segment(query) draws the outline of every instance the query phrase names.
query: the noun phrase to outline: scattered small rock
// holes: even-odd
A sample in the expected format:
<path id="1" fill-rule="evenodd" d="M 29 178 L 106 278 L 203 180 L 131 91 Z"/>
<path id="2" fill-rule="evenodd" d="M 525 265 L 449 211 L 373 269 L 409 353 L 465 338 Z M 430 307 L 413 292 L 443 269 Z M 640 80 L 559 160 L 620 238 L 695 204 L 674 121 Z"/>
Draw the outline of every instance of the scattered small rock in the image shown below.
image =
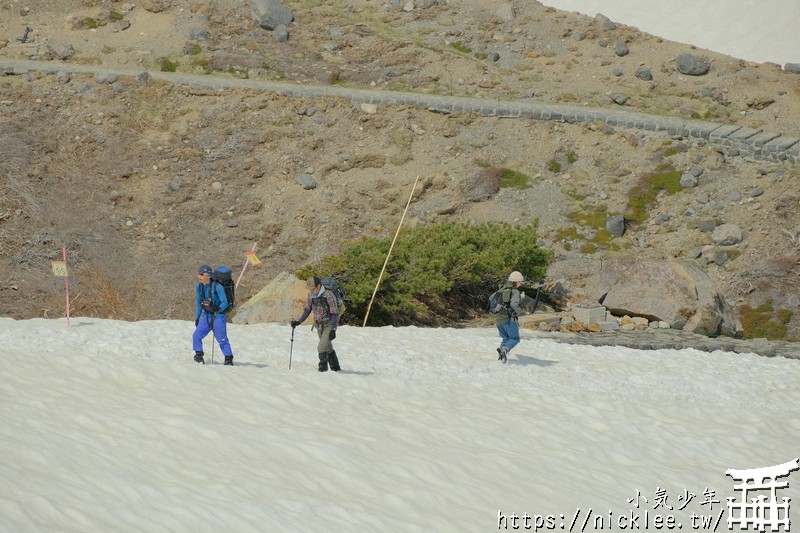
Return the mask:
<path id="1" fill-rule="evenodd" d="M 686 75 L 697 76 L 705 75 L 709 71 L 709 67 L 703 59 L 697 56 L 690 54 L 681 54 L 677 59 L 677 68 L 679 72 Z"/>
<path id="2" fill-rule="evenodd" d="M 635 73 L 636 77 L 645 81 L 651 81 L 653 78 L 652 73 L 650 68 L 646 67 L 638 67 Z"/>
<path id="3" fill-rule="evenodd" d="M 311 190 L 316 188 L 317 184 L 315 179 L 313 175 L 303 172 L 296 175 L 295 182 L 302 186 L 306 190 Z"/>
<path id="4" fill-rule="evenodd" d="M 283 24 L 279 24 L 273 31 L 273 37 L 276 42 L 284 42 L 288 41 L 289 37 L 288 27 Z"/>
<path id="5" fill-rule="evenodd" d="M 723 246 L 729 246 L 738 244 L 742 242 L 743 238 L 741 230 L 736 224 L 722 224 L 715 229 L 712 234 L 712 240 L 716 245 Z"/>

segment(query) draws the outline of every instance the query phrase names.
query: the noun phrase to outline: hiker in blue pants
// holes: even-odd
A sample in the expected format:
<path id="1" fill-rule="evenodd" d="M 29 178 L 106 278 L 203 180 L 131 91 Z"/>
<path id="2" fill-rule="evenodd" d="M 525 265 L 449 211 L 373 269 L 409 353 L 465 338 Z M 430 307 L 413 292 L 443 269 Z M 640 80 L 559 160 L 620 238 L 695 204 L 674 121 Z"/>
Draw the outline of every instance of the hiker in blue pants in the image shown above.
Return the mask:
<path id="1" fill-rule="evenodd" d="M 502 295 L 503 311 L 499 313 L 495 314 L 496 324 L 502 340 L 499 348 L 497 348 L 498 356 L 498 360 L 503 363 L 507 363 L 507 355 L 520 341 L 518 315 L 523 312 L 520 307 L 521 297 L 519 289 L 524 279 L 523 275 L 517 271 L 513 271 L 509 276 L 507 281 L 501 290 L 504 294 Z"/>
<path id="2" fill-rule="evenodd" d="M 193 348 L 195 352 L 194 361 L 204 365 L 203 339 L 212 331 L 224 356 L 224 365 L 233 365 L 233 356 L 227 333 L 227 317 L 226 312 L 230 306 L 223 287 L 220 283 L 213 282 L 211 266 L 201 265 L 198 269 L 198 282 L 196 286 L 196 313 L 195 322 L 196 328 L 193 335 Z"/>

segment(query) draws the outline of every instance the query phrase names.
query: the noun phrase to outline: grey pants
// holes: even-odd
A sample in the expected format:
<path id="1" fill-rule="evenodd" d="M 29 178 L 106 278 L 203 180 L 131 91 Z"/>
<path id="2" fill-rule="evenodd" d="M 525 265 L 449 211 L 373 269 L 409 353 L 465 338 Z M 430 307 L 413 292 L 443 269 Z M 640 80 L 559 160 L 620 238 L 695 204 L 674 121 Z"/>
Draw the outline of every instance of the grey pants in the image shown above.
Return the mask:
<path id="1" fill-rule="evenodd" d="M 318 353 L 325 353 L 330 352 L 334 350 L 332 343 L 330 339 L 330 333 L 332 329 L 330 322 L 326 322 L 322 324 L 317 324 L 317 330 L 319 338 L 318 349 L 317 348 Z M 320 328 L 319 326 L 323 326 Z"/>

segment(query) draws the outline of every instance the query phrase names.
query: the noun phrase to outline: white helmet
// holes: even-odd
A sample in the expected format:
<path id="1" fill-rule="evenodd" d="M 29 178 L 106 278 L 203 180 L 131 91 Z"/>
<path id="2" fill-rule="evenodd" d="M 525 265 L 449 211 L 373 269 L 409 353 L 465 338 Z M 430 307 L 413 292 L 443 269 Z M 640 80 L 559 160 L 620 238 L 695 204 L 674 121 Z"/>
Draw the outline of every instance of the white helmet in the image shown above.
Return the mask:
<path id="1" fill-rule="evenodd" d="M 513 282 L 523 282 L 524 278 L 522 274 L 518 271 L 512 271 L 508 278 L 508 281 Z"/>

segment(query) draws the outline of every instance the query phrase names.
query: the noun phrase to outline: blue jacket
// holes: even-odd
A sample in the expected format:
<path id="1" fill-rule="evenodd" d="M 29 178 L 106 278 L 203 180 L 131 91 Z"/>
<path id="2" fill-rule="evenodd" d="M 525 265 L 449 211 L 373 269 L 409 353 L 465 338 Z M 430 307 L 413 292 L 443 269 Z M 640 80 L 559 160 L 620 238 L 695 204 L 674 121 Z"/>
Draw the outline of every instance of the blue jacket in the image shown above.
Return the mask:
<path id="1" fill-rule="evenodd" d="M 220 315 L 225 314 L 230 306 L 226 296 L 225 291 L 221 284 L 213 280 L 207 286 L 199 282 L 196 285 L 196 314 L 195 319 L 199 319 L 202 311 L 202 300 L 211 299 L 212 305 L 216 311 L 215 314 Z"/>

